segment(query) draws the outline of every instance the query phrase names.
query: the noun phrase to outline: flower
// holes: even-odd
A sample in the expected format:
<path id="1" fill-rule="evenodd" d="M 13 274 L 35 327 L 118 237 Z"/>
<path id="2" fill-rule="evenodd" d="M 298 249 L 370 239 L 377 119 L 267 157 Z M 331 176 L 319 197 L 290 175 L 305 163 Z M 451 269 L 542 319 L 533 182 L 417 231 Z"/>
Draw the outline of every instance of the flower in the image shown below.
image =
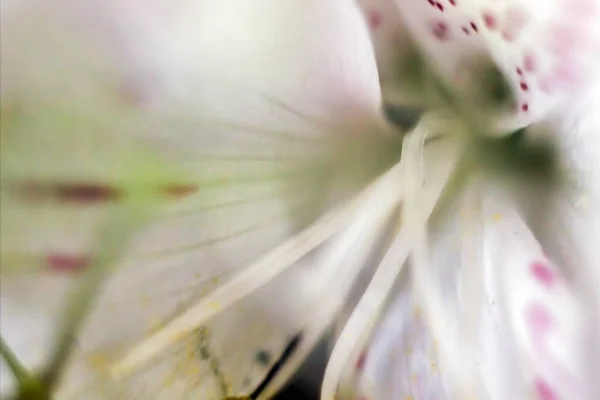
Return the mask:
<path id="1" fill-rule="evenodd" d="M 520 60 L 514 45 L 502 45 L 474 21 L 479 39 L 454 43 L 446 36 L 461 22 L 481 12 L 476 3 L 397 2 L 407 24 L 393 27 L 416 38 L 429 57 L 423 58 L 408 39 L 397 57 L 379 53 L 380 71 L 399 60 L 398 75 L 404 79 L 417 69 L 420 80 L 381 81 L 392 99 L 416 99 L 427 113 L 410 132 L 401 132 L 383 119 L 374 56 L 364 21 L 352 1 L 256 1 L 251 5 L 184 1 L 140 6 L 136 1 L 85 4 L 67 0 L 48 6 L 39 1 L 6 6 L 2 23 L 3 92 L 2 175 L 2 230 L 2 330 L 10 346 L 29 368 L 43 368 L 40 380 L 20 370 L 20 390 L 53 390 L 59 398 L 268 398 L 284 384 L 334 322 L 343 323 L 324 378 L 322 397 L 413 398 L 520 398 L 535 390 L 539 398 L 591 398 L 596 353 L 598 258 L 592 240 L 599 227 L 596 115 L 597 97 L 593 89 L 568 86 L 548 96 L 531 83 L 527 110 L 504 112 L 505 101 L 480 80 L 491 76 L 495 89 L 500 75 L 480 54 L 488 50 L 494 60 Z M 532 13 L 532 43 L 546 43 L 542 28 L 557 15 Z M 575 70 L 585 83 L 596 62 L 585 46 L 573 52 L 583 60 Z M 387 14 L 370 20 L 374 30 L 387 24 Z M 448 7 L 456 7 L 444 21 L 429 22 Z M 506 129 L 528 128 L 508 137 Z M 573 25 L 567 14 L 557 22 Z M 515 89 L 509 69 L 502 70 Z M 559 151 L 546 151 L 547 140 Z M 554 53 L 541 49 L 545 61 Z"/>

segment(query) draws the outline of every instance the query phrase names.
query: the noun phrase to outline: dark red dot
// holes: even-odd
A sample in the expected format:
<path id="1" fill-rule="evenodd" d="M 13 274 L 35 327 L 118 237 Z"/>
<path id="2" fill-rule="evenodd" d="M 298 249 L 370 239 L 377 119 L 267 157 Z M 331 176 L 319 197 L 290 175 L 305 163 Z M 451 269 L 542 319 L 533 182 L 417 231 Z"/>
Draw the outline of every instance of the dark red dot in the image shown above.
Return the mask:
<path id="1" fill-rule="evenodd" d="M 87 183 L 75 183 L 71 184 L 67 183 L 58 183 L 53 185 L 52 189 L 56 195 L 58 199 L 68 202 L 81 203 L 94 203 L 115 200 L 123 194 L 118 188 L 103 184 Z"/>
<path id="2" fill-rule="evenodd" d="M 449 2 L 452 6 L 456 6 L 456 0 L 449 0 Z"/>
<path id="3" fill-rule="evenodd" d="M 529 105 L 526 103 L 525 103 L 521 105 L 521 109 L 523 112 L 527 112 L 529 109 Z"/>
<path id="4" fill-rule="evenodd" d="M 435 5 L 437 9 L 443 12 L 444 11 L 444 7 L 441 3 L 437 2 Z"/>
<path id="5" fill-rule="evenodd" d="M 82 271 L 88 266 L 90 261 L 88 257 L 80 255 L 76 255 L 59 253 L 55 253 L 47 255 L 46 262 L 51 271 L 60 273 L 71 274 L 77 273 Z"/>
<path id="6" fill-rule="evenodd" d="M 524 75 L 523 74 L 523 70 L 522 69 L 517 67 L 516 69 L 516 73 L 520 76 Z"/>
<path id="7" fill-rule="evenodd" d="M 483 20 L 486 27 L 491 30 L 495 30 L 497 27 L 497 20 L 495 16 L 489 12 L 484 12 L 483 15 Z"/>
<path id="8" fill-rule="evenodd" d="M 428 0 L 428 2 L 430 5 L 435 7 L 435 1 L 433 0 Z"/>
<path id="9" fill-rule="evenodd" d="M 468 28 L 463 26 L 462 29 L 462 30 L 466 35 L 470 35 L 470 32 Z"/>
<path id="10" fill-rule="evenodd" d="M 478 28 L 476 24 L 474 22 L 470 22 L 470 25 L 472 29 L 476 32 L 478 32 Z"/>
<path id="11" fill-rule="evenodd" d="M 528 91 L 529 89 L 529 88 L 526 82 L 521 82 L 520 85 L 520 89 L 524 91 Z"/>

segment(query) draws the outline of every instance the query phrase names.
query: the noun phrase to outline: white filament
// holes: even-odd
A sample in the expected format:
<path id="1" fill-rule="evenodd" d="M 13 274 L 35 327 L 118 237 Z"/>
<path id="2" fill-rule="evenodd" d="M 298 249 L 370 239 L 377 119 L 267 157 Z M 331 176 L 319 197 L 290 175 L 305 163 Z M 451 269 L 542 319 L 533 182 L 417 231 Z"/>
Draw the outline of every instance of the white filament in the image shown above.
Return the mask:
<path id="1" fill-rule="evenodd" d="M 259 288 L 275 277 L 341 229 L 347 222 L 352 220 L 359 208 L 381 197 L 392 205 L 400 199 L 401 192 L 397 187 L 399 183 L 399 166 L 395 166 L 351 201 L 329 212 L 308 228 L 277 247 L 265 256 L 189 308 L 163 328 L 141 342 L 113 367 L 112 372 L 117 377 L 124 375 L 152 358 L 159 352 L 175 342 L 184 335 L 191 332 L 212 317 Z"/>
<path id="2" fill-rule="evenodd" d="M 333 400 L 336 396 L 337 391 L 344 372 L 348 365 L 354 365 L 359 356 L 360 351 L 369 338 L 378 318 L 383 311 L 388 297 L 415 243 L 414 230 L 410 223 L 402 228 L 390 246 L 370 283 L 355 309 L 352 313 L 335 346 L 326 370 L 321 393 L 321 400 Z M 414 190 L 419 193 L 426 192 L 426 196 L 421 197 L 420 212 L 415 215 L 421 225 L 425 226 L 443 189 L 447 184 L 452 168 L 445 168 L 439 174 L 433 173 L 431 187 L 426 191 L 416 188 L 414 183 L 415 179 L 421 183 L 423 154 L 423 144 L 427 134 L 423 131 L 418 131 L 405 138 L 403 148 L 402 167 L 405 197 L 410 195 L 410 190 Z"/>
<path id="3" fill-rule="evenodd" d="M 331 324 L 341 308 L 356 278 L 363 267 L 387 222 L 397 204 L 401 190 L 401 181 L 395 170 L 387 184 L 374 191 L 369 201 L 365 201 L 348 229 L 337 239 L 323 256 L 320 263 L 327 272 L 318 282 L 319 289 L 323 296 L 319 297 L 320 302 L 315 305 L 316 314 L 309 317 L 307 327 L 303 333 L 300 346 L 258 399 L 271 399 L 297 369 L 322 337 Z"/>
<path id="4" fill-rule="evenodd" d="M 405 199 L 403 217 L 406 221 L 407 227 L 411 232 L 414 245 L 411 255 L 411 268 L 412 292 L 416 304 L 421 307 L 425 320 L 431 331 L 432 335 L 440 344 L 439 349 L 441 358 L 448 370 L 458 382 L 458 399 L 473 398 L 470 371 L 473 364 L 460 337 L 458 325 L 448 317 L 450 313 L 443 302 L 441 286 L 436 277 L 429 259 L 427 224 L 430 212 L 422 207 L 424 191 L 420 189 L 423 179 L 420 175 L 413 175 L 413 180 L 408 182 L 411 186 L 406 189 L 407 195 Z M 416 139 L 407 143 L 417 149 L 420 144 Z M 417 139 L 419 130 L 424 129 L 424 125 L 419 125 L 415 133 Z M 410 164 L 417 166 L 418 159 L 414 158 Z M 406 153 L 412 157 L 419 152 L 413 152 Z"/>

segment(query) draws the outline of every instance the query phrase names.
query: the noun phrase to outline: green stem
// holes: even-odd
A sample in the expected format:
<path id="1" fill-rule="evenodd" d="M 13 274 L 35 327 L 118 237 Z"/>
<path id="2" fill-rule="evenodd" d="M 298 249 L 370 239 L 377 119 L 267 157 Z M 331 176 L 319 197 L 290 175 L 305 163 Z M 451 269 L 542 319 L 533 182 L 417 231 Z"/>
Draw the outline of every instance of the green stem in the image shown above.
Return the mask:
<path id="1" fill-rule="evenodd" d="M 50 393 L 59 381 L 67 361 L 72 351 L 75 340 L 92 308 L 95 300 L 106 280 L 109 276 L 113 266 L 128 245 L 128 241 L 142 223 L 146 221 L 154 208 L 142 206 L 136 209 L 125 205 L 119 205 L 101 232 L 97 252 L 90 266 L 82 277 L 80 282 L 74 287 L 69 297 L 59 335 L 52 355 L 49 362 L 42 375 L 42 380 Z"/>
<path id="2" fill-rule="evenodd" d="M 4 340 L 0 334 L 0 353 L 2 357 L 8 365 L 17 381 L 21 384 L 32 379 L 32 375 L 24 366 L 17 357 Z"/>

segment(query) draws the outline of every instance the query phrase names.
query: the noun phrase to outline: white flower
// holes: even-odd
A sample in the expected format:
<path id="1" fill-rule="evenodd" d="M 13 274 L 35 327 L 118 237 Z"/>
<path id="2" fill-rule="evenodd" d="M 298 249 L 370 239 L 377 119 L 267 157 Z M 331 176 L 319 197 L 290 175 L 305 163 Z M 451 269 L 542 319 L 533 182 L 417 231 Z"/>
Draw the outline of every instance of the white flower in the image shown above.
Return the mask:
<path id="1" fill-rule="evenodd" d="M 574 82 L 546 89 L 544 79 L 559 74 L 552 25 L 597 35 L 598 18 L 590 13 L 596 2 L 523 3 L 530 18 L 519 39 L 501 16 L 517 3 L 398 1 L 397 6 L 366 4 L 374 28 L 403 32 L 399 54 L 386 53 L 377 30 L 373 31 L 386 96 L 395 101 L 415 100 L 427 112 L 407 135 L 390 126 L 383 117 L 373 50 L 360 10 L 350 1 L 175 1 L 47 2 L 23 0 L 2 5 L 2 334 L 26 367 L 45 370 L 43 377 L 60 399 L 272 397 L 333 325 L 341 326 L 323 384 L 322 399 L 345 398 L 524 398 L 537 391 L 538 398 L 593 399 L 598 348 L 600 260 L 594 237 L 600 232 L 598 146 L 598 96 L 591 84 L 597 62 L 594 39 L 569 45 Z M 481 55 L 489 53 L 516 90 L 517 111 L 506 113 L 479 78 L 499 77 Z M 423 65 L 421 82 L 392 79 L 421 60 L 408 39 L 410 32 L 432 61 Z M 535 124 L 520 142 L 506 132 Z M 556 144 L 558 153 L 539 153 L 538 142 Z M 76 318 L 99 293 L 86 321 Z M 85 321 L 69 354 L 71 334 Z M 524 45 L 537 46 L 533 65 Z M 3 375 L 3 392 L 16 388 Z M 528 162 L 539 154 L 544 164 Z"/>

